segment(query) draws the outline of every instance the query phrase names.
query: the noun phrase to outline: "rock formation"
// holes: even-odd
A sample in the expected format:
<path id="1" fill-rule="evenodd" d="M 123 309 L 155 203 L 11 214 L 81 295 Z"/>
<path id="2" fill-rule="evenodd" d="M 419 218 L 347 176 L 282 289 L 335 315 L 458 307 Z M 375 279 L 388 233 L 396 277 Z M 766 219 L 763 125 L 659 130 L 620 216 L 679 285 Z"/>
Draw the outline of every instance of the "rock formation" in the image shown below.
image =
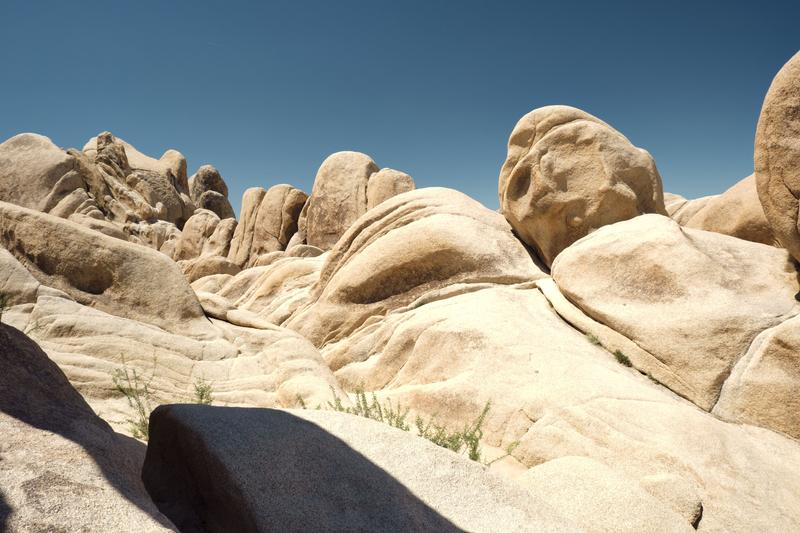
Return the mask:
<path id="1" fill-rule="evenodd" d="M 555 105 L 530 112 L 513 128 L 499 181 L 500 213 L 450 188 L 415 189 L 412 178 L 356 152 L 333 153 L 320 167 L 310 196 L 287 184 L 246 190 L 238 222 L 228 200 L 228 186 L 213 166 L 204 165 L 189 179 L 183 155 L 171 149 L 155 160 L 105 131 L 80 150 L 63 150 L 41 135 L 23 133 L 0 144 L 0 490 L 0 531 L 111 531 L 191 531 L 335 530 L 538 531 L 800 531 L 800 306 L 797 159 L 799 54 L 778 74 L 767 96 L 756 134 L 755 173 L 721 194 L 692 200 L 664 193 L 652 157 L 601 120 L 574 108 Z M 140 483 L 143 442 L 148 430 L 151 438 Z"/>
<path id="2" fill-rule="evenodd" d="M 677 195 L 665 195 L 665 204 L 669 216 L 685 227 L 715 232 L 743 239 L 770 245 L 777 245 L 775 238 L 764 214 L 764 210 L 758 197 L 755 176 L 751 175 L 740 181 L 722 194 L 689 200 Z"/>
<path id="3" fill-rule="evenodd" d="M 549 266 L 562 250 L 580 238 L 601 227 L 646 213 L 665 214 L 661 178 L 651 156 L 645 151 L 632 145 L 625 137 L 605 123 L 583 111 L 565 106 L 549 106 L 534 110 L 520 119 L 509 137 L 507 158 L 500 172 L 499 193 L 501 211 L 524 242 L 535 248 L 544 262 Z"/>
<path id="4" fill-rule="evenodd" d="M 764 100 L 756 131 L 755 144 L 755 170 L 758 192 L 767 219 L 777 240 L 789 251 L 796 260 L 800 260 L 800 232 L 798 224 L 798 213 L 800 209 L 800 144 L 798 140 L 800 129 L 800 51 L 785 64 L 775 77 Z"/>
<path id="5" fill-rule="evenodd" d="M 59 369 L 38 346 L 16 329 L 0 323 L 0 432 L 2 436 L 0 471 L 0 531 L 84 531 L 88 532 L 133 531 L 163 532 L 176 530 L 151 501 L 142 484 L 139 473 L 144 456 L 144 445 L 112 431 L 108 424 L 96 415 Z"/>
<path id="6" fill-rule="evenodd" d="M 332 154 L 321 165 L 316 175 L 312 192 L 300 218 L 299 231 L 305 243 L 326 250 L 331 249 L 354 221 L 369 209 L 397 194 L 415 189 L 413 179 L 404 173 L 388 168 L 381 171 L 374 161 L 368 156 L 362 153 L 345 151 Z"/>

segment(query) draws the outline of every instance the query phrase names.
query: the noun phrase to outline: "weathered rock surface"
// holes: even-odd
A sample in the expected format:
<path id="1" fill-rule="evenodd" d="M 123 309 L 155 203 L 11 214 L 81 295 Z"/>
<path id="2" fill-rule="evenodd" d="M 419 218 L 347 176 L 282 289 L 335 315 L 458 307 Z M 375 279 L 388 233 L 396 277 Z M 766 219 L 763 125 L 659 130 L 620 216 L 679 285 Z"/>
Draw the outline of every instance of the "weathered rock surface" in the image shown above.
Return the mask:
<path id="1" fill-rule="evenodd" d="M 197 204 L 201 197 L 205 192 L 210 191 L 216 192 L 227 198 L 228 196 L 228 189 L 227 185 L 217 169 L 211 165 L 202 165 L 195 174 L 190 177 L 188 183 L 190 195 L 191 199 Z"/>
<path id="2" fill-rule="evenodd" d="M 726 419 L 767 427 L 800 439 L 800 350 L 800 317 L 795 317 L 765 331 L 754 340 L 747 352 L 736 364 L 722 389 L 719 400 L 714 408 L 714 413 Z"/>
<path id="3" fill-rule="evenodd" d="M 309 338 L 318 346 L 341 339 L 359 327 L 369 318 L 381 316 L 393 309 L 408 305 L 431 290 L 464 283 L 486 283 L 509 284 L 533 280 L 544 276 L 520 242 L 515 238 L 508 223 L 499 215 L 459 192 L 442 188 L 428 188 L 402 194 L 384 202 L 358 219 L 345 233 L 327 257 L 318 281 L 312 289 L 308 306 L 298 311 L 285 325 Z"/>
<path id="4" fill-rule="evenodd" d="M 0 530 L 9 532 L 46 531 L 78 531 L 87 532 L 134 531 L 150 532 L 175 531 L 171 523 L 159 512 L 145 491 L 139 474 L 144 455 L 144 445 L 113 432 L 107 423 L 100 419 L 73 388 L 59 369 L 37 345 L 16 329 L 0 323 L 0 433 L 3 437 L 0 448 Z"/>
<path id="5" fill-rule="evenodd" d="M 107 174 L 116 174 L 118 179 L 122 179 L 126 185 L 140 195 L 148 205 L 152 207 L 158 219 L 173 223 L 181 228 L 194 210 L 194 206 L 190 204 L 185 158 L 176 150 L 168 150 L 157 160 L 143 154 L 130 144 L 121 139 L 115 138 L 110 132 L 103 132 L 87 142 L 83 149 L 85 154 L 96 163 L 105 163 Z"/>
<path id="6" fill-rule="evenodd" d="M 84 184 L 76 170 L 76 162 L 74 158 L 53 144 L 48 137 L 31 133 L 24 133 L 15 136 L 0 144 L 0 201 L 10 202 L 25 207 L 45 211 L 53 207 L 65 196 Z"/>
<path id="7" fill-rule="evenodd" d="M 647 492 L 637 483 L 622 476 L 600 462 L 583 457 L 562 457 L 532 468 L 522 475 L 519 481 L 531 492 L 567 516 L 586 531 L 611 532 L 677 531 L 690 532 L 694 531 L 690 524 L 666 504 Z"/>
<path id="8" fill-rule="evenodd" d="M 325 250 L 331 249 L 350 226 L 367 211 L 367 184 L 370 176 L 380 169 L 369 156 L 361 153 L 348 151 L 334 153 L 324 161 L 318 170 L 301 226 L 306 239 L 306 243 Z"/>
<path id="9" fill-rule="evenodd" d="M 384 201 L 401 193 L 408 192 L 415 189 L 415 184 L 413 178 L 407 174 L 390 168 L 383 168 L 371 176 L 368 181 L 367 188 L 367 209 L 371 209 Z"/>
<path id="10" fill-rule="evenodd" d="M 755 176 L 751 174 L 720 195 L 706 197 L 690 200 L 673 195 L 670 202 L 665 202 L 668 214 L 681 225 L 686 227 L 711 231 L 769 245 L 775 245 L 776 241 L 765 215 L 757 193 Z"/>
<path id="11" fill-rule="evenodd" d="M 634 365 L 646 372 L 662 364 L 672 370 L 673 376 L 656 376 L 666 385 L 708 411 L 715 404 L 724 381 L 759 333 L 782 322 L 799 312 L 795 296 L 798 292 L 797 273 L 786 251 L 714 233 L 682 228 L 672 220 L 658 215 L 649 215 L 606 227 L 570 246 L 553 265 L 553 276 L 562 292 L 586 314 L 626 336 L 652 355 L 655 361 L 634 361 Z"/>
<path id="12" fill-rule="evenodd" d="M 755 136 L 755 171 L 758 193 L 767 219 L 777 240 L 789 251 L 796 260 L 800 260 L 800 232 L 798 228 L 798 213 L 800 209 L 800 127 L 800 51 L 783 66 L 775 77 L 764 100 Z"/>
<path id="13" fill-rule="evenodd" d="M 369 321 L 342 340 L 323 346 L 322 354 L 345 389 L 363 388 L 457 430 L 475 419 L 488 400 L 492 403 L 483 429 L 485 445 L 503 449 L 518 441 L 513 453 L 516 467 L 525 469 L 563 456 L 582 456 L 598 461 L 653 493 L 653 479 L 664 475 L 657 498 L 668 504 L 690 524 L 696 519 L 696 505 L 681 504 L 686 493 L 694 493 L 703 506 L 701 529 L 735 531 L 798 527 L 800 520 L 797 491 L 800 484 L 788 462 L 800 460 L 797 442 L 768 430 L 720 421 L 636 371 L 618 363 L 613 355 L 566 324 L 532 283 L 516 286 L 456 285 L 430 294 L 420 301 Z M 798 488 L 774 492 L 774 485 Z M 771 498 L 769 507 L 762 504 L 764 498 Z"/>
<path id="14" fill-rule="evenodd" d="M 562 250 L 580 238 L 603 226 L 648 213 L 665 214 L 661 178 L 649 153 L 632 145 L 624 136 L 592 115 L 568 106 L 549 106 L 534 110 L 520 119 L 509 137 L 507 158 L 501 170 L 499 181 L 499 197 L 501 211 L 524 242 L 536 249 L 548 266 Z"/>
<path id="15" fill-rule="evenodd" d="M 307 195 L 298 189 L 284 184 L 271 187 L 267 192 L 261 188 L 250 188 L 243 195 L 241 220 L 232 239 L 228 259 L 242 267 L 254 266 L 260 256 L 268 253 L 285 250 L 292 236 L 297 232 L 300 213 L 307 199 Z"/>
<path id="16" fill-rule="evenodd" d="M 221 408 L 184 405 L 162 406 L 152 414 L 152 435 L 143 472 L 144 482 L 160 509 L 184 530 L 229 531 L 465 531 L 581 531 L 571 521 L 549 505 L 542 505 L 540 498 L 485 472 L 482 466 L 410 434 L 373 421 L 339 413 Z"/>
<path id="17" fill-rule="evenodd" d="M 104 235 L 69 221 L 0 201 L 0 245 L 10 251 L 31 273 L 42 284 L 65 292 L 77 301 L 121 317 L 125 317 L 191 336 L 203 336 L 207 328 L 207 321 L 195 296 L 176 264 L 158 252 Z"/>

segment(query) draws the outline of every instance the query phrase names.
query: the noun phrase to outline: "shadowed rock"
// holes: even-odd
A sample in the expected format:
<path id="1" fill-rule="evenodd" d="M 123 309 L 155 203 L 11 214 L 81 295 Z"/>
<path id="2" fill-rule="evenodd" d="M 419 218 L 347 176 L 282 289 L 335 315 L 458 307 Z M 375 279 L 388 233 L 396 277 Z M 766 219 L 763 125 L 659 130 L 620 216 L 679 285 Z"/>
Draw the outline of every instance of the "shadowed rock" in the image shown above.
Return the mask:
<path id="1" fill-rule="evenodd" d="M 534 496 L 485 472 L 481 465 L 406 432 L 370 420 L 334 412 L 230 408 L 189 405 L 160 406 L 151 416 L 151 438 L 143 470 L 143 481 L 158 507 L 185 532 L 404 531 L 434 531 L 441 532 L 476 531 L 579 531 L 572 523 Z"/>

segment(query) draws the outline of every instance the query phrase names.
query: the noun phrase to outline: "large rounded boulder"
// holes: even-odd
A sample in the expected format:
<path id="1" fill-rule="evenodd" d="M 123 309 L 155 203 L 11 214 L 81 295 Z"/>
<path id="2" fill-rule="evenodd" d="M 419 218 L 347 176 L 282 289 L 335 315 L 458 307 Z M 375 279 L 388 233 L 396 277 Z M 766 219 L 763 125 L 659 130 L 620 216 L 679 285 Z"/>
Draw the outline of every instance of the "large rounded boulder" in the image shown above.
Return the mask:
<path id="1" fill-rule="evenodd" d="M 457 291 L 468 285 L 521 283 L 544 277 L 523 245 L 514 236 L 508 223 L 499 215 L 458 191 L 442 188 L 427 188 L 404 193 L 382 203 L 359 218 L 342 237 L 327 257 L 318 281 L 311 291 L 308 306 L 294 314 L 287 325 L 320 346 L 349 335 L 370 317 L 382 316 L 388 312 L 435 295 L 442 291 Z"/>
<path id="2" fill-rule="evenodd" d="M 367 211 L 367 184 L 370 176 L 380 169 L 369 156 L 358 152 L 345 151 L 332 154 L 322 164 L 317 173 L 310 198 L 306 207 L 302 225 L 306 238 L 306 243 L 322 249 L 331 249 L 355 220 Z"/>
<path id="3" fill-rule="evenodd" d="M 647 151 L 636 147 L 618 131 L 590 114 L 569 106 L 547 106 L 528 113 L 517 123 L 509 138 L 507 158 L 501 170 L 499 181 L 499 196 L 501 211 L 524 242 L 536 249 L 548 266 L 562 250 L 580 238 L 603 226 L 648 213 L 665 214 L 661 177 L 653 159 Z"/>
<path id="4" fill-rule="evenodd" d="M 785 64 L 775 77 L 764 100 L 756 132 L 754 161 L 758 194 L 766 216 L 777 239 L 792 255 L 796 260 L 800 260 L 800 232 L 798 228 L 798 210 L 800 206 L 800 51 Z"/>

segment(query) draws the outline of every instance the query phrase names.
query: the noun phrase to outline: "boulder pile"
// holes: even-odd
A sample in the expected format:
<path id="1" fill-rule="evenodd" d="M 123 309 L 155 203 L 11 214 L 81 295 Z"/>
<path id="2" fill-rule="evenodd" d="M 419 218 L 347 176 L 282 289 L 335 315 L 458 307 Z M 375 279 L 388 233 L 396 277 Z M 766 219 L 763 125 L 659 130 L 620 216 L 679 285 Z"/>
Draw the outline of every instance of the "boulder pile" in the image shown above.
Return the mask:
<path id="1" fill-rule="evenodd" d="M 186 159 L 173 149 L 154 159 L 105 131 L 79 149 L 62 150 L 41 134 L 20 134 L 0 144 L 0 507 L 0 530 L 159 531 L 799 531 L 800 527 L 800 261 L 800 53 L 779 72 L 767 93 L 755 134 L 754 173 L 720 194 L 691 200 L 665 192 L 653 157 L 601 119 L 569 106 L 548 106 L 528 112 L 512 130 L 498 182 L 499 212 L 444 186 L 418 189 L 409 174 L 379 166 L 363 152 L 337 152 L 323 160 L 309 195 L 287 183 L 246 189 L 237 218 L 220 171 L 205 164 L 188 178 Z"/>

